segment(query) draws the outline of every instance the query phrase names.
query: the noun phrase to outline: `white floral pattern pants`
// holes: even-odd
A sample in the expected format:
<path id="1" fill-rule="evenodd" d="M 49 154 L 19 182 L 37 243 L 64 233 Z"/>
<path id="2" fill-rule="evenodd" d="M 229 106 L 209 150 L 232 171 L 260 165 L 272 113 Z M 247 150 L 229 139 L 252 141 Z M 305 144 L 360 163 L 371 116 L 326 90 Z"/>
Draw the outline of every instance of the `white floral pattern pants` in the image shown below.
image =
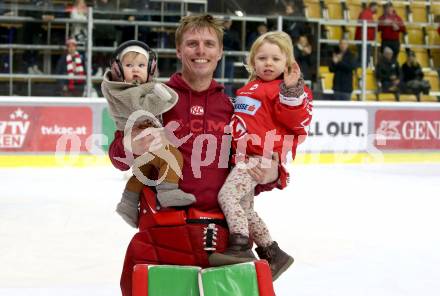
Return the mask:
<path id="1" fill-rule="evenodd" d="M 242 169 L 237 166 L 235 166 L 230 173 L 220 191 L 218 198 L 219 204 L 226 218 L 228 224 L 229 230 L 231 234 L 240 234 L 248 237 L 250 236 L 259 247 L 266 247 L 270 245 L 272 241 L 268 228 L 264 222 L 254 210 L 254 189 L 257 184 L 257 182 L 248 174 L 246 169 Z"/>

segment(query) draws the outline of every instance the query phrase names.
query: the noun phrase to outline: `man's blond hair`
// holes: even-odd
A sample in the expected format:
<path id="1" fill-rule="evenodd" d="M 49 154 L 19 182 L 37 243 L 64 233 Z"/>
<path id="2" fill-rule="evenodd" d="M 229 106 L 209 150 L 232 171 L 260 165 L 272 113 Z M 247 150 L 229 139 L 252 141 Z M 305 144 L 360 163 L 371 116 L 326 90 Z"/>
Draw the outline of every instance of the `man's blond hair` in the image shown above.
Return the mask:
<path id="1" fill-rule="evenodd" d="M 181 18 L 180 23 L 176 30 L 175 39 L 176 46 L 180 46 L 182 41 L 183 34 L 187 31 L 191 31 L 193 30 L 197 31 L 205 28 L 212 29 L 216 34 L 218 38 L 219 44 L 222 45 L 223 43 L 223 28 L 222 21 L 214 18 L 212 15 L 206 14 L 201 15 L 196 15 L 186 16 Z"/>

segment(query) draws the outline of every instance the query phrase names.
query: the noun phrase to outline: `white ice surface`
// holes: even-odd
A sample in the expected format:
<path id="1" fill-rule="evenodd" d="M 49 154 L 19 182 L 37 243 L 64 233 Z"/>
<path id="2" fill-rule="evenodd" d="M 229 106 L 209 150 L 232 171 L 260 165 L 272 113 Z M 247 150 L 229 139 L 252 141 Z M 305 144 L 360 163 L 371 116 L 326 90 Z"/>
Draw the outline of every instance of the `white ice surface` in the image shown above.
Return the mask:
<path id="1" fill-rule="evenodd" d="M 295 263 L 275 284 L 277 296 L 396 296 L 411 295 L 440 296 L 440 164 L 405 165 L 295 165 L 290 168 L 292 182 L 288 189 L 264 194 L 256 198 L 256 207 L 282 248 L 295 257 Z M 114 209 L 126 181 L 120 172 L 111 167 L 78 169 L 0 169 L 0 295 L 11 296 L 93 295 L 100 296 L 120 295 L 119 278 L 126 247 L 135 231 L 127 225 L 115 214 Z"/>

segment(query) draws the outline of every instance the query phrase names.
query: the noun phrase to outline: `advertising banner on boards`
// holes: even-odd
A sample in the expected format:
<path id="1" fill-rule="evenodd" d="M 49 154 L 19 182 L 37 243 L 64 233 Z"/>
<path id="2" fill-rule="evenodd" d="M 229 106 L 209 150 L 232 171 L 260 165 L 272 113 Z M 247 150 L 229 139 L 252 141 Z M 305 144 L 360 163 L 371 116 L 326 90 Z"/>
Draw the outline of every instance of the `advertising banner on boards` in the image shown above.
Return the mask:
<path id="1" fill-rule="evenodd" d="M 85 144 L 86 139 L 93 133 L 93 116 L 92 111 L 89 107 L 59 106 L 8 106 L 0 108 L 0 152 L 55 152 L 58 141 L 62 136 L 66 137 L 66 145 L 71 145 L 68 150 L 86 151 Z M 69 137 L 75 141 L 75 145 L 67 144 Z"/>
<path id="2" fill-rule="evenodd" d="M 313 111 L 313 117 L 308 136 L 305 142 L 298 147 L 298 151 L 311 152 L 354 152 L 367 150 L 368 136 L 368 112 L 366 109 L 356 108 L 315 108 Z"/>
<path id="3" fill-rule="evenodd" d="M 374 145 L 381 150 L 394 149 L 415 150 L 440 149 L 440 110 L 435 111 L 421 110 L 377 110 L 375 116 L 375 127 L 376 133 L 380 139 L 383 145 L 377 145 L 377 140 Z"/>

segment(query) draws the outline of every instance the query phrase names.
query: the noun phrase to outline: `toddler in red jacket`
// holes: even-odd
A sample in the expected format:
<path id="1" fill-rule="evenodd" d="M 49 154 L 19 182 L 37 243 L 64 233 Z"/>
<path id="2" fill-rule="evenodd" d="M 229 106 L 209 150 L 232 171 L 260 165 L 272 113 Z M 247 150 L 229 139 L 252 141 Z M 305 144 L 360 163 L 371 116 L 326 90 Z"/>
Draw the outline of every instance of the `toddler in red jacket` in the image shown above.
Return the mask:
<path id="1" fill-rule="evenodd" d="M 232 137 L 232 143 L 235 164 L 218 195 L 219 204 L 226 218 L 230 232 L 229 247 L 223 254 L 215 253 L 210 256 L 210 263 L 215 266 L 255 260 L 249 241 L 250 236 L 258 246 L 256 250 L 261 259 L 266 259 L 270 264 L 274 280 L 278 278 L 293 262 L 293 258 L 279 248 L 277 242 L 273 241 L 264 222 L 253 209 L 254 189 L 257 183 L 247 172 L 246 167 L 253 164 L 251 160 L 259 159 L 264 166 L 264 160 L 275 156 L 285 163 L 287 152 L 291 151 L 294 159 L 298 139 L 307 135 L 306 128 L 311 122 L 311 92 L 305 85 L 298 65 L 294 59 L 292 42 L 289 35 L 283 32 L 269 32 L 259 37 L 251 47 L 248 63 L 251 72 L 249 82 L 237 92 L 234 104 L 234 114 L 231 121 Z M 280 176 L 281 187 L 285 187 L 287 182 L 287 174 Z"/>

